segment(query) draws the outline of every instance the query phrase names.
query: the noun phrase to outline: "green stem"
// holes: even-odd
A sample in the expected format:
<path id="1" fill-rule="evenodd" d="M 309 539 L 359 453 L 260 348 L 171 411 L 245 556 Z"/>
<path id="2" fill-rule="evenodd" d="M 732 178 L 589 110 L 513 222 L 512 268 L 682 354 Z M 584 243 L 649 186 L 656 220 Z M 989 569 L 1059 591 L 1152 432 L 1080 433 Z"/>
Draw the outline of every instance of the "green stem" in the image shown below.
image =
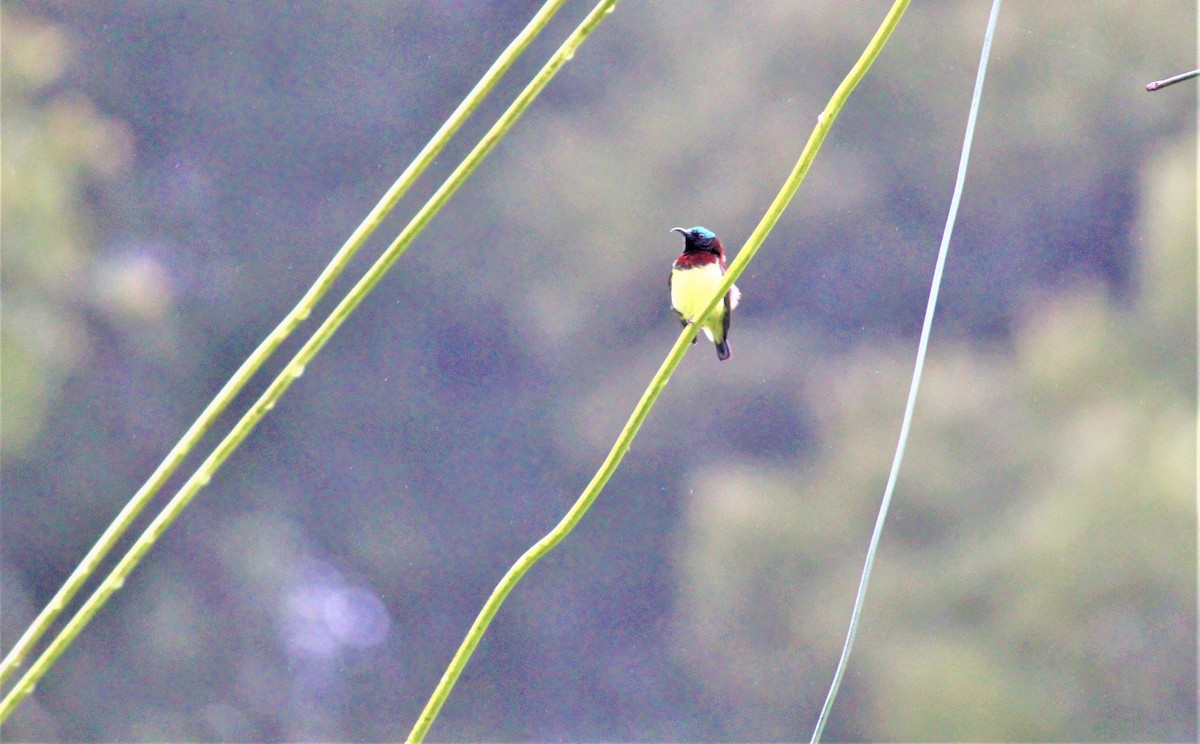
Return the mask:
<path id="1" fill-rule="evenodd" d="M 413 744 L 423 740 L 490 623 L 510 592 L 532 566 L 566 537 L 582 519 L 619 465 L 648 414 L 686 352 L 697 331 L 747 266 L 794 196 L 812 164 L 822 143 L 848 97 L 867 72 L 887 41 L 907 6 L 910 0 L 897 0 L 880 28 L 855 65 L 832 96 L 794 167 L 774 200 L 730 266 L 719 288 L 693 323 L 685 327 L 676 343 L 650 382 L 618 438 L 594 477 L 560 522 L 516 561 L 494 588 L 451 661 L 409 735 L 408 741 Z"/>
<path id="2" fill-rule="evenodd" d="M 26 630 L 0 664 L 0 684 L 7 680 L 125 532 L 264 362 L 309 314 L 359 249 L 494 87 L 529 44 L 544 28 L 567 0 L 548 0 L 545 4 L 490 68 L 347 240 L 300 301 L 244 362 L 208 405 L 143 485 L 127 503 L 47 605 Z"/>
<path id="3" fill-rule="evenodd" d="M 7 719 L 11 712 L 36 686 L 38 682 L 116 590 L 123 586 L 125 579 L 158 538 L 266 414 L 347 318 L 506 133 L 596 26 L 617 0 L 604 0 L 575 31 L 416 215 L 364 276 L 338 305 L 242 418 L 155 518 L 111 572 L 0 703 L 0 723 Z"/>

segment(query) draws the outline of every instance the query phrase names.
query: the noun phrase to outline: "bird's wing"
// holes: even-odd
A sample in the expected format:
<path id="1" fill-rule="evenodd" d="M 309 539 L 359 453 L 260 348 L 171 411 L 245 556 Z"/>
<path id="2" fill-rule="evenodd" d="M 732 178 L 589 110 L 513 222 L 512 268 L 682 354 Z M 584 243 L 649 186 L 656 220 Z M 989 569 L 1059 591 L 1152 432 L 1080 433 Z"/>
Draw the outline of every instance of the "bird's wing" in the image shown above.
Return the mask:
<path id="1" fill-rule="evenodd" d="M 722 331 L 721 340 L 723 342 L 728 340 L 728 332 L 731 320 L 733 305 L 735 303 L 733 289 L 725 295 L 724 301 L 724 311 L 722 321 Z"/>

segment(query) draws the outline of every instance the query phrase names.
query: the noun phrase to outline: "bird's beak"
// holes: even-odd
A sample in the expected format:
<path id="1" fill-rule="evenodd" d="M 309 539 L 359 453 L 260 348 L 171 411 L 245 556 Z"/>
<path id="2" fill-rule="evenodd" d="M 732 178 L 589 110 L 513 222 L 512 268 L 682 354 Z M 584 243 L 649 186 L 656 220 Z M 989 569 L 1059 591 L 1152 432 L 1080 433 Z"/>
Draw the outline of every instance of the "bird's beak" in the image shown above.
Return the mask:
<path id="1" fill-rule="evenodd" d="M 681 227 L 675 227 L 671 229 L 671 232 L 678 232 L 685 236 L 685 239 L 688 234 L 688 229 Z"/>

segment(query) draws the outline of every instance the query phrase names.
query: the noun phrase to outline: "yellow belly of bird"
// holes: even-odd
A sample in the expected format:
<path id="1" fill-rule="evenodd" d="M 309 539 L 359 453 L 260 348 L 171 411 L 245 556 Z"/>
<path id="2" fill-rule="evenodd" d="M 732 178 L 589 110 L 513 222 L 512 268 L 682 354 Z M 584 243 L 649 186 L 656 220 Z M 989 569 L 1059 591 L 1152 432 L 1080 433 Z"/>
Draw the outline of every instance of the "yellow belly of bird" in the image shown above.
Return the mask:
<path id="1" fill-rule="evenodd" d="M 722 278 L 722 273 L 719 265 L 714 263 L 693 268 L 674 271 L 672 275 L 671 288 L 671 305 L 684 320 L 695 318 L 713 295 Z M 723 302 L 719 302 L 702 327 L 709 340 L 720 341 L 724 339 L 722 319 L 725 311 Z"/>

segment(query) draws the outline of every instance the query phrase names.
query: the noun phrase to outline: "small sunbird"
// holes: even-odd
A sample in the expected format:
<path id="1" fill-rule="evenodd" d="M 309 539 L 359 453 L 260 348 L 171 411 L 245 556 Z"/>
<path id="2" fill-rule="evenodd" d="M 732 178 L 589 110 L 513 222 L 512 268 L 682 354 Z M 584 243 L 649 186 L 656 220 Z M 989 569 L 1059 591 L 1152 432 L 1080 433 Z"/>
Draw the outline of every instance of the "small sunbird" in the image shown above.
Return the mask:
<path id="1" fill-rule="evenodd" d="M 702 226 L 696 226 L 690 229 L 675 227 L 670 231 L 682 233 L 684 241 L 683 253 L 675 260 L 669 280 L 671 306 L 685 327 L 691 323 L 713 296 L 727 269 L 722 243 L 712 231 Z M 715 345 L 719 361 L 729 359 L 731 354 L 728 338 L 731 316 L 740 299 L 740 290 L 732 285 L 721 303 L 717 305 L 702 326 L 702 330 Z"/>

